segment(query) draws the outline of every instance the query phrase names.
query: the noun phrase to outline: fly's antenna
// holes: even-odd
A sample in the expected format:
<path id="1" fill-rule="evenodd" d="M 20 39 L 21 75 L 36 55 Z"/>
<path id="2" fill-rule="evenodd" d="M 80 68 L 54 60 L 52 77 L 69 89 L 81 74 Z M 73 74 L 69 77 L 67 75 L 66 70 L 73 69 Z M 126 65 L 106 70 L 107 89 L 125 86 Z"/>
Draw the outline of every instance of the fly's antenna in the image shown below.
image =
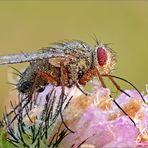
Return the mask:
<path id="1" fill-rule="evenodd" d="M 144 98 L 140 92 L 137 88 L 137 87 L 132 84 L 132 83 L 125 79 L 118 76 L 112 75 L 101 75 L 105 77 L 110 77 L 118 79 L 123 81 L 127 83 L 133 87 L 138 93 L 142 99 L 145 104 L 146 102 Z"/>

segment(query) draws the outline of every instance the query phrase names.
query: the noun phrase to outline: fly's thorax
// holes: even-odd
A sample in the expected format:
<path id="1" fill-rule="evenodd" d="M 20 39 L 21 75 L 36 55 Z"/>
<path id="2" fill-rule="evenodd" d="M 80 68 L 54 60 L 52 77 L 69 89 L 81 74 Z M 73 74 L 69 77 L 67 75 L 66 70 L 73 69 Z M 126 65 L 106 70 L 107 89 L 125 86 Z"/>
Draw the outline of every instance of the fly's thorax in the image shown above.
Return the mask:
<path id="1" fill-rule="evenodd" d="M 85 52 L 81 49 L 77 49 L 77 52 L 75 52 L 75 60 L 71 60 L 66 66 L 67 69 L 69 74 L 70 81 L 74 81 L 75 82 L 85 73 L 91 68 L 92 62 L 92 52 L 86 50 Z"/>
<path id="2" fill-rule="evenodd" d="M 69 86 L 72 86 L 83 74 L 89 70 L 92 64 L 92 50 L 90 46 L 85 43 L 81 41 L 75 40 L 71 41 L 59 43 L 57 43 L 53 46 L 54 48 L 52 49 L 56 49 L 55 51 L 56 53 L 56 50 L 64 53 L 65 55 L 65 59 L 57 58 L 57 57 L 50 59 L 49 60 L 50 63 L 56 67 L 60 67 L 60 64 L 61 60 L 64 64 L 64 65 L 68 72 L 69 80 Z"/>
<path id="3" fill-rule="evenodd" d="M 96 68 L 97 68 L 101 75 L 102 74 L 107 74 L 111 73 L 112 69 L 113 70 L 115 63 L 116 65 L 116 60 L 115 53 L 112 49 L 101 43 L 95 47 L 94 54 L 94 63 Z"/>

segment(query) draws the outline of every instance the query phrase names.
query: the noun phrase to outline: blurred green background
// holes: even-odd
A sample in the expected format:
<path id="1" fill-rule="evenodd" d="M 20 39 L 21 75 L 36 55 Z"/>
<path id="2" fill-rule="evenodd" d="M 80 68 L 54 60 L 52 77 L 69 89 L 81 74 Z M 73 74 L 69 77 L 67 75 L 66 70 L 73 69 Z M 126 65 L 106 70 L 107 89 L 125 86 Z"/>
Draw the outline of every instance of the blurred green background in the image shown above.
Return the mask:
<path id="1" fill-rule="evenodd" d="M 111 46 L 118 54 L 118 60 L 114 74 L 118 75 L 127 79 L 135 84 L 141 91 L 145 90 L 145 84 L 148 83 L 148 69 L 147 67 L 148 49 L 148 1 L 137 1 L 89 1 L 26 1 L 6 1 L 8 2 L 0 1 L 0 55 L 4 55 L 16 53 L 21 52 L 25 52 L 34 51 L 37 49 L 48 46 L 50 43 L 61 40 L 66 39 L 78 39 L 83 40 L 90 44 L 94 46 L 95 43 L 91 36 L 94 34 L 104 43 L 112 43 Z M 8 70 L 9 70 L 7 66 L 0 66 L 0 102 L 1 115 L 4 104 L 8 104 L 8 90 L 11 94 L 11 91 L 7 83 L 8 79 Z M 15 64 L 14 67 L 20 69 L 27 64 Z"/>

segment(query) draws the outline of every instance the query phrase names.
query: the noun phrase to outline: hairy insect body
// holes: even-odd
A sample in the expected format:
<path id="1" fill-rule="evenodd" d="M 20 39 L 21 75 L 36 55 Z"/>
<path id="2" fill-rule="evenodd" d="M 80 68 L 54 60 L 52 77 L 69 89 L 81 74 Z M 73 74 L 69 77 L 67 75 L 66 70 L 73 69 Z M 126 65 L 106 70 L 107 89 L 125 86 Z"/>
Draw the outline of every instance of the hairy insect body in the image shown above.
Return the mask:
<path id="1" fill-rule="evenodd" d="M 56 86 L 65 86 L 70 87 L 75 84 L 85 85 L 89 80 L 91 80 L 94 75 L 98 75 L 101 80 L 101 75 L 109 75 L 113 69 L 116 62 L 115 55 L 113 51 L 105 44 L 100 43 L 97 41 L 94 49 L 84 42 L 76 40 L 72 40 L 54 44 L 50 47 L 44 48 L 36 52 L 28 53 L 24 53 L 4 56 L 0 56 L 0 65 L 26 62 L 30 62 L 30 64 L 22 74 L 19 73 L 21 77 L 17 84 L 17 88 L 20 92 L 25 93 L 29 92 L 33 88 L 38 90 L 44 86 L 49 83 Z M 101 83 L 103 84 L 103 80 Z"/>
<path id="2" fill-rule="evenodd" d="M 17 85 L 17 87 L 20 92 L 27 93 L 30 89 L 32 86 L 34 82 L 36 77 L 37 77 L 36 86 L 35 86 L 37 90 L 49 83 L 57 86 L 61 85 L 60 78 L 61 78 L 60 67 L 60 62 L 64 63 L 65 72 L 64 72 L 67 78 L 65 78 L 65 86 L 70 87 L 78 81 L 85 73 L 91 69 L 94 63 L 93 60 L 93 50 L 86 44 L 82 42 L 76 42 L 72 41 L 74 42 L 66 42 L 57 44 L 52 47 L 54 48 L 47 48 L 46 51 L 48 50 L 53 53 L 60 52 L 69 58 L 57 58 L 57 57 L 49 59 L 45 59 L 33 61 L 30 64 L 23 73 L 22 76 Z M 48 78 L 45 77 L 47 76 Z"/>

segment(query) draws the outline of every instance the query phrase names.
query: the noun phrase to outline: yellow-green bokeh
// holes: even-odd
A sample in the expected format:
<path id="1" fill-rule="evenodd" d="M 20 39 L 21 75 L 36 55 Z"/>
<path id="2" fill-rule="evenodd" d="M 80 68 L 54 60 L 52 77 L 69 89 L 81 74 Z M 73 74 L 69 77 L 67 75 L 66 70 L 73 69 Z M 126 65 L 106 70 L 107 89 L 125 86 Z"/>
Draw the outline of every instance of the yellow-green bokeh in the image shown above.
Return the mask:
<path id="1" fill-rule="evenodd" d="M 145 84 L 148 83 L 147 79 L 148 73 L 147 63 L 148 53 L 148 1 L 137 1 L 90 1 L 22 1 L 14 1 L 0 2 L 0 55 L 10 54 L 14 53 L 23 52 L 27 52 L 31 51 L 47 46 L 52 42 L 61 40 L 66 39 L 78 39 L 83 40 L 92 45 L 95 43 L 91 37 L 94 33 L 103 43 L 112 43 L 111 46 L 118 54 L 118 60 L 116 68 L 115 74 L 125 78 L 129 80 L 135 84 L 141 91 L 145 89 Z M 0 108 L 2 109 L 7 101 L 8 87 L 10 85 L 6 84 L 7 80 L 7 66 L 0 66 Z M 13 66 L 15 67 L 20 68 L 24 67 L 20 64 L 18 64 Z"/>

